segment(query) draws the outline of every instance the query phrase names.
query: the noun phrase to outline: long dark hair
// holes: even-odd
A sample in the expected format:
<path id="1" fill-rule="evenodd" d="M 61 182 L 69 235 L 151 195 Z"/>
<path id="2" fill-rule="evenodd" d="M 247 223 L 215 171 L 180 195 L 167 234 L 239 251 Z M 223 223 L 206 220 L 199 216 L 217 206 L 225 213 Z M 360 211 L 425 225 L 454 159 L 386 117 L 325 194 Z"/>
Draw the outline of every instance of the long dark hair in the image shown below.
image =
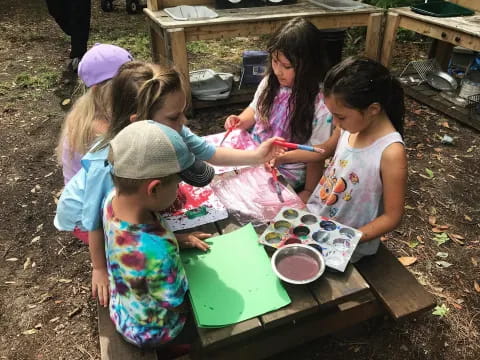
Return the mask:
<path id="1" fill-rule="evenodd" d="M 102 139 L 95 147 L 92 151 L 97 151 L 107 146 L 111 139 L 125 127 L 131 123 L 130 119 L 131 115 L 136 114 L 138 120 L 147 120 L 152 119 L 155 112 L 163 106 L 166 95 L 179 90 L 183 90 L 183 82 L 181 76 L 175 69 L 161 66 L 156 64 L 140 62 L 141 61 L 130 61 L 121 66 L 117 75 L 113 78 L 111 87 L 112 109 L 112 118 L 108 132 L 104 135 Z"/>
<path id="2" fill-rule="evenodd" d="M 389 118 L 396 130 L 403 136 L 403 126 L 405 110 L 404 105 L 404 94 L 403 89 L 398 79 L 392 76 L 387 68 L 375 61 L 367 58 L 359 57 L 350 57 L 333 67 L 327 74 L 324 81 L 323 88 L 325 96 L 334 95 L 343 101 L 346 106 L 356 109 L 363 110 L 373 103 L 378 102 Z"/>
<path id="3" fill-rule="evenodd" d="M 258 103 L 258 108 L 261 121 L 268 123 L 274 99 L 278 92 L 280 85 L 272 69 L 272 57 L 274 53 L 281 52 L 287 58 L 294 68 L 295 78 L 288 106 L 290 140 L 299 143 L 306 143 L 312 134 L 312 125 L 315 109 L 315 100 L 319 91 L 319 87 L 327 68 L 326 58 L 321 53 L 324 49 L 323 43 L 318 30 L 313 24 L 302 18 L 297 17 L 291 20 L 273 35 L 268 45 L 269 60 L 266 73 L 267 84 L 264 90 L 260 95 Z"/>

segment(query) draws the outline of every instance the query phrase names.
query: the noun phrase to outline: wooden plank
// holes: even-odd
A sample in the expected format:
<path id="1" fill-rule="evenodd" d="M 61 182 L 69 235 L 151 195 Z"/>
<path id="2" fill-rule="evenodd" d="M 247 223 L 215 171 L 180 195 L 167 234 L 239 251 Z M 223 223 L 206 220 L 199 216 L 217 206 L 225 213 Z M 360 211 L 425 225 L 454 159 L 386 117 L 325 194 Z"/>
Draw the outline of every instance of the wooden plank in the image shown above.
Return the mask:
<path id="1" fill-rule="evenodd" d="M 171 57 L 173 64 L 183 77 L 184 87 L 185 92 L 187 95 L 187 103 L 191 103 L 191 90 L 189 76 L 189 67 L 187 54 L 186 45 L 185 33 L 183 27 L 178 29 L 171 29 L 166 31 L 167 40 L 171 53 Z"/>
<path id="2" fill-rule="evenodd" d="M 375 255 L 366 257 L 359 261 L 355 266 L 370 285 L 373 292 L 385 306 L 387 310 L 394 319 L 398 319 L 414 315 L 432 308 L 436 303 L 434 297 L 423 288 L 416 279 L 395 257 L 383 244 L 380 244 L 378 251 Z"/>
<path id="3" fill-rule="evenodd" d="M 365 53 L 368 58 L 375 60 L 380 60 L 380 53 L 382 42 L 382 29 L 384 17 L 384 13 L 377 13 L 373 14 L 370 14 L 368 22 L 367 29 L 365 48 Z"/>
<path id="4" fill-rule="evenodd" d="M 400 19 L 400 16 L 397 14 L 389 11 L 387 16 L 384 35 L 382 45 L 382 50 L 381 54 L 380 61 L 384 66 L 389 67 L 395 45 L 397 31 Z"/>
<path id="5" fill-rule="evenodd" d="M 466 34 L 468 34 L 478 38 L 480 37 L 480 14 L 478 13 L 472 16 L 452 17 L 447 18 L 441 17 L 436 17 L 419 14 L 414 12 L 408 7 L 402 7 L 400 8 L 390 8 L 388 13 L 395 13 L 401 15 L 402 18 L 409 19 L 428 25 L 436 26 Z"/>
<path id="6" fill-rule="evenodd" d="M 155 350 L 142 350 L 135 346 L 126 342 L 116 330 L 114 325 L 109 316 L 109 309 L 101 306 L 97 303 L 98 322 L 101 357 L 102 360 L 157 360 L 157 356 Z"/>
<path id="7" fill-rule="evenodd" d="M 439 25 L 424 22 L 421 20 L 410 18 L 403 15 L 400 20 L 399 26 L 406 29 L 411 30 L 423 35 L 450 43 L 456 46 L 462 46 L 476 51 L 480 51 L 480 36 L 470 34 L 461 29 L 452 29 L 445 26 L 447 24 Z M 480 27 L 476 28 L 480 31 Z M 478 20 L 480 21 L 480 16 Z"/>
<path id="8" fill-rule="evenodd" d="M 384 307 L 375 299 L 360 304 L 360 305 L 341 311 L 338 308 L 326 314 L 317 313 L 317 314 L 303 318 L 295 322 L 262 332 L 249 341 L 238 343 L 233 346 L 218 349 L 214 352 L 210 352 L 206 351 L 198 355 L 198 358 L 212 360 L 220 359 L 237 360 L 249 360 L 262 359 L 282 352 L 296 346 L 309 342 L 327 334 L 347 328 L 366 320 L 384 313 Z"/>
<path id="9" fill-rule="evenodd" d="M 369 291 L 369 286 L 367 282 L 352 264 L 349 264 L 343 273 L 339 272 L 326 271 L 324 275 L 320 279 L 309 285 L 310 289 L 317 300 L 320 306 L 329 306 L 347 301 L 350 298 L 359 294 Z"/>
<path id="10" fill-rule="evenodd" d="M 214 8 L 215 6 L 215 1 L 213 0 L 163 0 L 163 5 L 161 8 L 173 7 L 181 5 L 188 5 L 195 6 L 202 5 L 209 6 Z"/>
<path id="11" fill-rule="evenodd" d="M 408 86 L 404 85 L 404 89 L 406 94 L 419 101 L 426 104 L 439 111 L 451 117 L 460 122 L 477 130 L 480 130 L 480 122 L 474 120 L 470 118 L 468 109 L 457 106 L 454 104 L 439 96 L 436 91 L 431 91 L 433 92 L 429 94 L 424 92 L 421 87 L 412 86 Z"/>
<path id="12" fill-rule="evenodd" d="M 147 8 L 153 11 L 158 11 L 158 10 L 163 8 L 163 0 L 147 0 Z"/>

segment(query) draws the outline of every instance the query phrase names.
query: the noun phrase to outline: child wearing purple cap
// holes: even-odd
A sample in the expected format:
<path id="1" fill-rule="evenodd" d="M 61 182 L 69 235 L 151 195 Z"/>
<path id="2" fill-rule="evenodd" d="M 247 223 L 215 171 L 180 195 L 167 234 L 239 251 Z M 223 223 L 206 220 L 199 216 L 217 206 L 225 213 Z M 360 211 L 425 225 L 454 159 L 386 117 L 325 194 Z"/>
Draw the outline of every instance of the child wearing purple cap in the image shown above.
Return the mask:
<path id="1" fill-rule="evenodd" d="M 70 180 L 81 168 L 81 159 L 88 151 L 98 137 L 107 131 L 111 112 L 110 105 L 110 80 L 114 77 L 121 65 L 134 59 L 130 53 L 124 49 L 114 45 L 106 44 L 96 44 L 85 53 L 79 64 L 78 73 L 80 78 L 89 89 L 77 100 L 68 114 L 63 124 L 58 145 L 56 149 L 58 159 L 61 164 L 65 183 L 66 185 Z M 85 243 L 88 243 L 88 234 L 76 228 L 73 232 L 75 236 Z"/>

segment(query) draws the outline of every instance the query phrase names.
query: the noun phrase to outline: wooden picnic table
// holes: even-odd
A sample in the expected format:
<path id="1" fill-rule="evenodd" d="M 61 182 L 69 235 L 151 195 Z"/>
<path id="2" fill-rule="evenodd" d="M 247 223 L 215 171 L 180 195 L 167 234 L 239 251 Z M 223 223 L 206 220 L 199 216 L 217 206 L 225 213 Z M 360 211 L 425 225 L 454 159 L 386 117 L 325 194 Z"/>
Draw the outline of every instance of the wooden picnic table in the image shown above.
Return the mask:
<path id="1" fill-rule="evenodd" d="M 152 55 L 154 61 L 162 64 L 173 65 L 182 73 L 186 81 L 186 90 L 190 95 L 189 70 L 186 45 L 188 41 L 201 40 L 223 39 L 239 36 L 255 36 L 273 33 L 291 19 L 298 16 L 303 17 L 312 22 L 318 29 L 334 29 L 363 26 L 367 26 L 366 47 L 366 55 L 374 59 L 379 59 L 381 42 L 381 29 L 384 10 L 373 6 L 358 9 L 343 11 L 326 10 L 305 0 L 299 0 L 297 4 L 217 10 L 219 17 L 213 19 L 189 21 L 181 21 L 173 19 L 161 9 L 178 5 L 206 5 L 213 9 L 215 0 L 151 0 L 144 11 L 150 28 Z"/>
<path id="2" fill-rule="evenodd" d="M 435 300 L 382 244 L 378 253 L 354 265 L 349 264 L 344 273 L 327 270 L 319 279 L 308 285 L 297 285 L 283 284 L 291 300 L 290 304 L 282 308 L 236 324 L 220 328 L 197 328 L 199 336 L 191 354 L 182 358 L 207 359 L 262 359 L 287 350 L 325 335 L 348 327 L 382 314 L 388 314 L 397 320 L 433 308 Z M 99 329 L 102 360 L 132 360 L 137 359 L 154 360 L 163 358 L 161 353 L 150 350 L 141 350 L 123 341 L 108 317 L 108 310 L 99 307 Z M 189 232 L 196 230 L 219 234 L 231 232 L 241 226 L 231 215 L 228 219 L 187 230 Z M 257 233 L 261 233 L 264 228 L 257 228 Z"/>

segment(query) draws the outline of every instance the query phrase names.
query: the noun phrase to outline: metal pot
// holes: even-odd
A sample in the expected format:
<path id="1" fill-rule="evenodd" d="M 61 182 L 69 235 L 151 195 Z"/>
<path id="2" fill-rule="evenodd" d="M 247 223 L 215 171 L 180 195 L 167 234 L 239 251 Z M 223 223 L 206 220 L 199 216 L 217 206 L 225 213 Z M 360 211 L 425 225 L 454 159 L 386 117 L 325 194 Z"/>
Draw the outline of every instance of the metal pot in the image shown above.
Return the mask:
<path id="1" fill-rule="evenodd" d="M 451 76 L 448 73 L 440 71 L 428 71 L 425 75 L 427 83 L 432 87 L 438 90 L 445 91 L 452 91 L 457 89 L 458 85 L 457 81 Z"/>

